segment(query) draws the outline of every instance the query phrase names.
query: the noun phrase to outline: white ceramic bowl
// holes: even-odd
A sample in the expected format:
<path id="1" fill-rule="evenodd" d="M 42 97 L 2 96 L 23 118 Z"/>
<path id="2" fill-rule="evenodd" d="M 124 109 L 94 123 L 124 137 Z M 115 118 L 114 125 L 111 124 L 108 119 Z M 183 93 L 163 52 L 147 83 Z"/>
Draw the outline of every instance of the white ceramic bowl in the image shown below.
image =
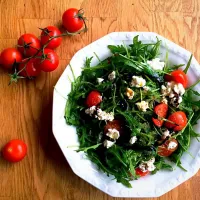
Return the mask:
<path id="1" fill-rule="evenodd" d="M 189 151 L 195 157 L 193 158 L 185 152 L 181 160 L 183 166 L 189 171 L 185 172 L 178 168 L 171 172 L 165 171 L 159 171 L 157 174 L 148 176 L 131 182 L 132 188 L 127 188 L 120 183 L 117 183 L 112 176 L 109 177 L 105 174 L 97 169 L 97 168 L 92 162 L 88 160 L 83 152 L 78 153 L 74 150 L 78 148 L 78 140 L 75 128 L 66 124 L 64 117 L 65 108 L 67 95 L 71 92 L 71 84 L 68 77 L 72 80 L 72 75 L 69 65 L 67 67 L 61 76 L 55 87 L 53 102 L 53 133 L 58 143 L 74 173 L 97 188 L 110 195 L 116 197 L 159 197 L 195 175 L 199 169 L 200 165 L 200 144 L 193 138 Z M 80 50 L 75 54 L 70 62 L 76 76 L 77 78 L 81 73 L 81 68 L 83 67 L 86 57 L 93 57 L 92 65 L 98 64 L 98 61 L 94 55 L 94 51 L 98 56 L 102 60 L 111 55 L 106 45 L 117 45 L 125 43 L 126 44 L 131 44 L 134 36 L 139 35 L 139 39 L 144 42 L 155 42 L 157 37 L 162 41 L 161 48 L 161 53 L 160 57 L 164 58 L 167 46 L 169 53 L 169 59 L 172 64 L 186 64 L 191 54 L 190 52 L 159 35 L 155 33 L 147 32 L 115 32 L 107 35 L 94 42 Z M 193 57 L 191 64 L 191 66 L 188 72 L 189 80 L 189 84 L 192 84 L 200 78 L 200 68 L 198 63 Z M 200 132 L 200 122 L 195 128 Z M 200 87 L 196 87 L 196 90 L 200 91 Z"/>

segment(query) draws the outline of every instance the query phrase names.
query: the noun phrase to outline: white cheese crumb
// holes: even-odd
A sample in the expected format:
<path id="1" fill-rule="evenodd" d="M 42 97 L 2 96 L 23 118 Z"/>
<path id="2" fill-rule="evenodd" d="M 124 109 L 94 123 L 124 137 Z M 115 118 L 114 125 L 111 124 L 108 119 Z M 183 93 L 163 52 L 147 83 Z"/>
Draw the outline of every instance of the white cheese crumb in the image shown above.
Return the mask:
<path id="1" fill-rule="evenodd" d="M 177 147 L 177 143 L 176 143 L 172 141 L 170 141 L 169 145 L 168 143 L 168 147 L 169 151 L 171 149 L 173 149 Z"/>
<path id="2" fill-rule="evenodd" d="M 148 171 L 146 170 L 150 171 L 154 171 L 156 168 L 154 164 L 155 160 L 155 158 L 153 158 L 148 161 L 142 161 L 139 166 L 140 169 L 144 172 Z"/>
<path id="3" fill-rule="evenodd" d="M 111 81 L 115 79 L 116 78 L 116 74 L 114 70 L 113 72 L 108 75 L 108 79 Z"/>
<path id="4" fill-rule="evenodd" d="M 156 58 L 150 61 L 147 61 L 147 65 L 148 63 L 152 69 L 157 70 L 163 70 L 165 63 L 159 60 L 161 59 L 158 58 Z"/>
<path id="5" fill-rule="evenodd" d="M 146 172 L 147 171 L 147 167 L 146 163 L 143 163 L 143 162 L 139 164 L 139 168 L 140 168 L 142 172 Z"/>
<path id="6" fill-rule="evenodd" d="M 97 81 L 99 84 L 103 82 L 105 80 L 102 78 L 97 78 Z"/>
<path id="7" fill-rule="evenodd" d="M 108 113 L 104 111 L 100 110 L 102 109 L 97 109 L 97 115 L 94 117 L 98 118 L 98 120 L 113 121 L 114 119 L 114 114 L 112 112 Z"/>
<path id="8" fill-rule="evenodd" d="M 107 136 L 115 140 L 117 140 L 120 136 L 119 131 L 115 129 L 108 129 L 108 132 L 106 134 Z"/>
<path id="9" fill-rule="evenodd" d="M 104 147 L 108 148 L 107 149 L 114 145 L 116 143 L 108 140 L 105 140 L 103 143 Z"/>
<path id="10" fill-rule="evenodd" d="M 126 90 L 126 97 L 127 95 L 128 99 L 132 100 L 130 99 L 133 99 L 134 95 L 134 91 L 132 89 L 128 88 Z"/>
<path id="11" fill-rule="evenodd" d="M 180 104 L 182 101 L 182 97 L 180 95 L 178 98 L 178 103 Z"/>
<path id="12" fill-rule="evenodd" d="M 146 86 L 143 87 L 143 88 L 145 91 L 149 91 L 150 89 L 150 87 Z"/>
<path id="13" fill-rule="evenodd" d="M 141 77 L 137 76 L 132 76 L 132 80 L 130 84 L 131 87 L 135 87 L 140 88 L 145 86 L 146 84 L 146 80 Z"/>
<path id="14" fill-rule="evenodd" d="M 138 137 L 134 136 L 130 138 L 129 142 L 130 144 L 134 144 L 137 140 L 137 138 Z"/>
<path id="15" fill-rule="evenodd" d="M 185 92 L 185 90 L 182 84 L 181 83 L 177 83 L 173 81 L 169 82 L 168 82 L 166 86 L 162 85 L 161 88 L 161 92 L 164 99 L 167 95 L 168 96 L 170 100 L 170 105 L 171 103 L 174 107 L 178 107 L 181 102 L 182 102 L 182 97 L 181 97 Z"/>
<path id="16" fill-rule="evenodd" d="M 93 115 L 96 110 L 96 106 L 93 106 L 85 110 L 85 113 L 90 115 L 91 117 Z"/>
<path id="17" fill-rule="evenodd" d="M 166 138 L 171 136 L 170 133 L 170 132 L 167 128 L 162 134 L 162 139 L 166 139 Z"/>
<path id="18" fill-rule="evenodd" d="M 185 92 L 185 90 L 182 84 L 181 83 L 177 83 L 176 85 L 175 83 L 173 89 L 175 93 L 177 93 L 179 95 L 183 95 Z"/>
<path id="19" fill-rule="evenodd" d="M 164 96 L 161 101 L 163 103 L 168 104 L 168 101 Z"/>
<path id="20" fill-rule="evenodd" d="M 149 107 L 148 102 L 144 101 L 143 101 L 136 103 L 136 104 L 139 110 L 144 111 L 142 112 L 146 112 Z"/>

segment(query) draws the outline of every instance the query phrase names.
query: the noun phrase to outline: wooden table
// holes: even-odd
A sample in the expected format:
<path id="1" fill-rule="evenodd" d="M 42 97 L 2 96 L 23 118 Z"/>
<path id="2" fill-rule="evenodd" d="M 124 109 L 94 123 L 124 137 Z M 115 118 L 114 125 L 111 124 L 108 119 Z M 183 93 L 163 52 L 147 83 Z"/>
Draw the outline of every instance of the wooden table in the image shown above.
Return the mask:
<path id="1" fill-rule="evenodd" d="M 35 80 L 31 81 L 27 80 L 20 81 L 17 85 L 14 84 L 8 87 L 9 77 L 5 70 L 0 69 L 0 89 L 1 93 L 0 104 L 0 117 L 1 121 L 0 130 L 0 148 L 12 138 L 19 138 L 25 140 L 28 145 L 28 155 L 23 161 L 16 164 L 11 164 L 0 158 L 0 200 L 29 200 L 33 199 L 58 200 L 62 199 L 71 200 L 106 200 L 115 199 L 103 193 L 79 178 L 71 170 L 52 134 L 52 96 L 53 88 L 74 53 L 86 45 L 110 32 L 117 31 L 153 31 L 158 33 L 180 45 L 192 52 L 198 61 L 200 61 L 200 52 L 199 48 L 200 44 L 200 0 L 55 0 L 0 0 L 0 51 L 7 47 L 14 47 L 20 35 L 26 33 L 40 34 L 38 27 L 44 27 L 48 25 L 60 25 L 62 14 L 68 7 L 84 8 L 88 21 L 89 32 L 73 37 L 64 39 L 62 45 L 56 50 L 60 58 L 60 66 L 55 72 L 47 74 L 43 74 Z M 167 200 L 195 200 L 200 199 L 200 171 L 198 174 L 185 183 L 158 199 Z"/>

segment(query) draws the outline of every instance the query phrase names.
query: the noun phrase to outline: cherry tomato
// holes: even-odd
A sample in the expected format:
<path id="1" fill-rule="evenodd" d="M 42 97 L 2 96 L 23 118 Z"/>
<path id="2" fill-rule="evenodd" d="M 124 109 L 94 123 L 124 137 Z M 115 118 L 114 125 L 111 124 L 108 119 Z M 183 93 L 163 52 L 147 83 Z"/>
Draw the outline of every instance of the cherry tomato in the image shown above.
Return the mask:
<path id="1" fill-rule="evenodd" d="M 2 151 L 3 156 L 7 161 L 12 162 L 18 162 L 20 161 L 26 156 L 27 152 L 27 145 L 21 140 L 15 139 L 10 141 L 9 141 L 4 147 Z"/>
<path id="2" fill-rule="evenodd" d="M 149 173 L 149 171 L 148 170 L 144 172 L 139 168 L 139 167 L 135 169 L 136 175 L 138 175 L 142 177 L 148 175 Z"/>
<path id="3" fill-rule="evenodd" d="M 172 72 L 171 73 L 170 75 L 166 75 L 165 78 L 166 81 L 173 81 L 177 83 L 181 83 L 182 84 L 184 88 L 186 88 L 188 84 L 188 79 L 186 74 L 181 70 L 176 70 Z"/>
<path id="4" fill-rule="evenodd" d="M 178 145 L 178 144 L 177 140 L 172 138 L 172 139 L 167 140 L 165 143 L 159 146 L 158 147 L 158 155 L 165 157 L 170 156 L 176 149 L 177 151 Z M 172 142 L 173 142 L 177 144 L 176 147 L 172 148 L 169 149 L 168 146 L 169 148 L 169 143 Z"/>
<path id="5" fill-rule="evenodd" d="M 122 122 L 121 124 L 120 120 L 112 120 L 114 121 L 109 121 L 104 127 L 104 133 L 106 134 L 108 131 L 108 129 L 115 129 L 119 131 L 119 133 L 122 129 Z"/>
<path id="6" fill-rule="evenodd" d="M 176 111 L 178 112 L 175 112 L 168 117 L 168 120 L 170 121 L 166 121 L 164 125 L 165 125 L 165 127 L 169 129 L 173 129 L 175 131 L 179 131 L 181 130 L 186 126 L 187 122 L 187 118 L 185 113 L 181 111 Z"/>
<path id="7" fill-rule="evenodd" d="M 88 95 L 86 99 L 86 104 L 89 108 L 90 107 L 98 105 L 102 100 L 102 97 L 100 93 L 99 92 L 94 90 L 95 91 L 91 91 Z"/>
<path id="8" fill-rule="evenodd" d="M 22 60 L 24 61 L 19 65 L 19 71 L 22 70 L 24 70 L 20 72 L 20 75 L 26 77 L 35 77 L 39 75 L 41 71 L 41 70 L 38 66 L 37 68 L 37 64 L 36 59 L 30 59 L 26 64 L 26 60 Z"/>
<path id="9" fill-rule="evenodd" d="M 18 40 L 18 49 L 25 57 L 29 57 L 35 55 L 37 53 L 41 46 L 40 45 L 40 41 L 35 35 L 31 34 L 25 34 L 21 36 Z"/>
<path id="10" fill-rule="evenodd" d="M 45 72 L 49 72 L 53 71 L 58 67 L 59 63 L 59 58 L 58 56 L 53 50 L 49 49 L 45 48 L 47 49 L 44 49 L 44 56 L 41 51 L 38 55 L 38 56 L 41 56 L 41 58 L 38 58 L 37 61 L 38 66 L 41 70 Z"/>
<path id="11" fill-rule="evenodd" d="M 5 49 L 1 52 L 0 57 L 0 65 L 1 63 L 3 67 L 7 69 L 12 69 L 12 67 L 15 61 L 16 62 L 18 63 L 22 61 L 22 56 L 21 54 L 17 49 L 13 48 L 8 48 L 6 49 Z"/>
<path id="12" fill-rule="evenodd" d="M 165 118 L 167 115 L 168 109 L 168 105 L 163 103 L 162 103 L 158 104 L 158 105 L 154 107 L 154 112 L 158 117 L 158 118 L 160 117 Z M 160 119 L 152 118 L 152 120 L 155 125 L 155 126 L 160 127 L 163 125 L 164 121 Z"/>
<path id="13" fill-rule="evenodd" d="M 57 27 L 53 26 L 46 26 L 48 27 L 44 28 L 41 34 L 41 43 L 43 47 L 49 40 L 51 36 L 52 37 L 53 35 L 53 37 L 57 36 L 61 34 L 60 30 Z M 59 45 L 60 47 L 60 45 L 62 41 L 62 37 L 57 37 L 59 38 L 55 38 L 50 41 L 46 47 L 46 48 L 53 49 L 57 48 Z"/>
<path id="14" fill-rule="evenodd" d="M 67 10 L 66 10 L 63 15 L 62 18 L 62 22 L 65 29 L 69 32 L 73 33 L 78 31 L 82 28 L 84 24 L 84 21 L 83 14 L 79 12 L 81 11 L 75 8 L 71 8 Z"/>

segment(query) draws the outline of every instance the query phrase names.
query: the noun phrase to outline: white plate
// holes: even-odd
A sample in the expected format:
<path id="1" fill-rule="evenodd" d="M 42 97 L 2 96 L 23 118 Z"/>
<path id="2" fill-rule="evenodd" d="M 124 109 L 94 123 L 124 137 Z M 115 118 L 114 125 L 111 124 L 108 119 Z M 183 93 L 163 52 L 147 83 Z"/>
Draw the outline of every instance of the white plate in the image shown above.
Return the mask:
<path id="1" fill-rule="evenodd" d="M 132 188 L 127 188 L 120 183 L 117 183 L 112 176 L 109 177 L 102 172 L 100 172 L 94 164 L 86 158 L 85 154 L 81 152 L 77 153 L 74 149 L 77 149 L 78 141 L 75 128 L 66 124 L 64 117 L 66 98 L 72 88 L 69 80 L 69 76 L 72 81 L 72 74 L 69 65 L 61 76 L 55 87 L 53 102 L 53 131 L 54 135 L 74 173 L 97 188 L 110 195 L 116 197 L 159 197 L 195 175 L 199 169 L 200 165 L 200 144 L 193 138 L 189 151 L 195 157 L 193 158 L 185 152 L 181 160 L 183 166 L 189 171 L 185 172 L 178 168 L 176 168 L 173 172 L 163 171 L 159 171 L 157 174 L 148 176 L 131 182 Z M 172 64 L 186 64 L 191 54 L 190 52 L 159 35 L 155 33 L 147 32 L 114 32 L 103 37 L 80 50 L 75 54 L 70 63 L 77 78 L 81 73 L 81 68 L 83 67 L 86 57 L 94 56 L 92 63 L 93 66 L 99 62 L 94 55 L 94 51 L 98 56 L 102 60 L 111 55 L 106 45 L 131 44 L 134 36 L 139 35 L 139 39 L 144 42 L 155 42 L 157 38 L 162 41 L 161 48 L 161 58 L 164 58 L 166 50 L 166 46 L 169 50 L 169 59 Z M 191 64 L 191 66 L 188 72 L 189 80 L 189 84 L 192 84 L 200 78 L 200 70 L 198 62 L 193 57 Z M 200 132 L 200 122 L 196 127 L 197 131 Z M 196 87 L 196 90 L 200 91 L 200 87 Z"/>

